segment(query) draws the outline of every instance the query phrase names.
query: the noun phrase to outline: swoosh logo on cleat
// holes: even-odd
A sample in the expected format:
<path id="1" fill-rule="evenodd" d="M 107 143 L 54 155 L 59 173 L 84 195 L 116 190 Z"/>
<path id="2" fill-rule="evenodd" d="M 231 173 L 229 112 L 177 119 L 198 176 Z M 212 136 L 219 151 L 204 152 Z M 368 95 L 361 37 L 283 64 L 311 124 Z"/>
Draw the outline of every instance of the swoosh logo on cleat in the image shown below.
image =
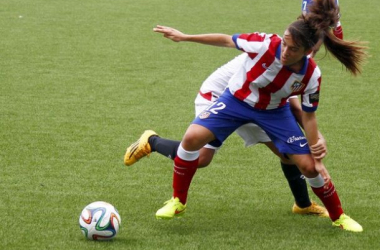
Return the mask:
<path id="1" fill-rule="evenodd" d="M 129 159 L 131 158 L 134 153 L 137 149 L 139 144 L 139 140 L 137 141 L 133 144 L 132 144 L 131 148 L 132 146 L 131 152 L 130 150 L 131 153 Z"/>

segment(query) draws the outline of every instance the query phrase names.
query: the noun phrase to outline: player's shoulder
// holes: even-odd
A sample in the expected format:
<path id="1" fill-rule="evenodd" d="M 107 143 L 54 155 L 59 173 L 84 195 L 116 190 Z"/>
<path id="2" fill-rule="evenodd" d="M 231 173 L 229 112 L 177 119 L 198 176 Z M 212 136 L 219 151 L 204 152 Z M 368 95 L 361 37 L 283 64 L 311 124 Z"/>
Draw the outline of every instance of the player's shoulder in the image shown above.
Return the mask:
<path id="1" fill-rule="evenodd" d="M 247 33 L 236 34 L 232 37 L 235 37 L 235 40 L 240 39 L 248 41 L 255 41 L 253 42 L 263 41 L 269 38 L 270 38 L 270 34 L 264 33 L 265 32 L 261 32 L 255 31 L 257 32 Z"/>
<path id="2" fill-rule="evenodd" d="M 308 64 L 306 69 L 305 70 L 305 74 L 310 76 L 311 80 L 313 78 L 317 79 L 320 78 L 322 73 L 319 67 L 313 58 L 309 55 L 308 57 L 307 55 Z"/>

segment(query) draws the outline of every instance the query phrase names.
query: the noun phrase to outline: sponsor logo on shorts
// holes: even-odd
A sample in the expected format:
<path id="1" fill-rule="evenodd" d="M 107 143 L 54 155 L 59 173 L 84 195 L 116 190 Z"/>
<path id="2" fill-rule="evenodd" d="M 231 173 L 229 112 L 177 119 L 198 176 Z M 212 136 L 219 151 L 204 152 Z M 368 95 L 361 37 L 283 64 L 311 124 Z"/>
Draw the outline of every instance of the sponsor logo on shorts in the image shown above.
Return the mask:
<path id="1" fill-rule="evenodd" d="M 300 147 L 303 147 L 307 145 L 307 141 L 306 143 L 300 143 Z"/>
<path id="2" fill-rule="evenodd" d="M 287 143 L 291 144 L 292 143 L 297 141 L 304 140 L 307 138 L 303 136 L 297 136 L 299 137 L 293 136 L 291 138 L 290 136 L 287 140 Z"/>
<path id="3" fill-rule="evenodd" d="M 199 116 L 200 119 L 205 119 L 209 117 L 210 116 L 210 112 L 206 111 L 203 111 Z"/>

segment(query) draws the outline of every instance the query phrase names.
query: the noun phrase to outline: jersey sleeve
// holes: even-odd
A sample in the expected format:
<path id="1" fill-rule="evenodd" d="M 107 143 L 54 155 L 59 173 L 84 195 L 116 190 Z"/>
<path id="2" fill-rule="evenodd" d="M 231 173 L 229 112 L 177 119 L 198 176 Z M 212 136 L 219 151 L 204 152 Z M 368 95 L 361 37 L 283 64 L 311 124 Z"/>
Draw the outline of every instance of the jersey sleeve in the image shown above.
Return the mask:
<path id="1" fill-rule="evenodd" d="M 252 53 L 258 53 L 264 44 L 265 39 L 266 39 L 268 34 L 255 32 L 256 33 L 238 34 L 233 34 L 232 38 L 235 44 L 236 48 L 245 52 Z"/>
<path id="2" fill-rule="evenodd" d="M 299 97 L 297 95 L 293 95 L 289 97 L 288 100 L 289 102 L 289 99 L 295 99 Z"/>
<path id="3" fill-rule="evenodd" d="M 321 78 L 320 73 L 319 75 L 312 77 L 312 78 L 309 83 L 307 88 L 305 90 L 304 94 L 301 96 L 302 110 L 306 112 L 314 112 L 317 110 L 319 102 L 320 89 L 321 83 Z"/>

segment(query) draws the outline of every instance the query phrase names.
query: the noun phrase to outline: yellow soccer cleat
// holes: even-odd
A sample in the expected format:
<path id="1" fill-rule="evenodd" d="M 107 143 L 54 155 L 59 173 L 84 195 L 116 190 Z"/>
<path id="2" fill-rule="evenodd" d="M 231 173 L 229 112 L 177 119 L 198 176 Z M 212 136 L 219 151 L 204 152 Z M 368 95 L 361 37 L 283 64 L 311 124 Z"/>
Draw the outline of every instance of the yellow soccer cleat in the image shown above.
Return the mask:
<path id="1" fill-rule="evenodd" d="M 124 158 L 124 163 L 126 166 L 130 166 L 134 164 L 136 162 L 143 157 L 147 156 L 151 153 L 151 149 L 150 145 L 148 141 L 151 136 L 158 136 L 157 133 L 151 130 L 146 130 L 140 137 L 137 141 L 132 144 L 127 148 Z"/>
<path id="2" fill-rule="evenodd" d="M 293 205 L 292 212 L 296 214 L 307 215 L 316 215 L 322 217 L 329 217 L 329 214 L 327 210 L 323 207 L 312 201 L 312 203 L 309 207 L 303 208 L 301 208 L 296 204 Z"/>
<path id="3" fill-rule="evenodd" d="M 179 199 L 180 198 L 176 198 L 172 197 L 172 198 L 164 203 L 166 205 L 160 209 L 156 212 L 156 218 L 159 219 L 171 219 L 175 217 L 183 216 L 186 210 L 186 203 L 185 205 L 180 202 Z"/>
<path id="4" fill-rule="evenodd" d="M 341 214 L 338 220 L 337 220 L 333 222 L 332 223 L 333 226 L 336 226 L 348 231 L 355 232 L 362 232 L 363 230 L 362 226 L 354 220 L 348 216 L 344 214 Z"/>

